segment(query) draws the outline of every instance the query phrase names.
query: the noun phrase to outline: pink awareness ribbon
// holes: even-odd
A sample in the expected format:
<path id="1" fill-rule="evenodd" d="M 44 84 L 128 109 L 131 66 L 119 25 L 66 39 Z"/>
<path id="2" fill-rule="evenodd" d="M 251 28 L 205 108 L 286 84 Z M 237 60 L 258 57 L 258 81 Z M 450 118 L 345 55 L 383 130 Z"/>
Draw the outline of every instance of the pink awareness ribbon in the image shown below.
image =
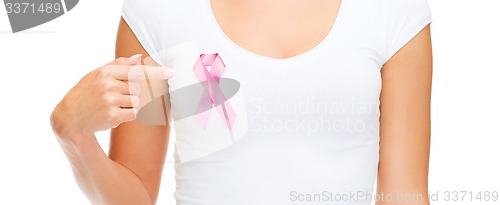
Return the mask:
<path id="1" fill-rule="evenodd" d="M 224 117 L 229 130 L 232 130 L 236 116 L 234 111 L 224 95 L 220 87 L 220 79 L 223 72 L 225 71 L 226 67 L 219 55 L 216 53 L 214 54 L 201 54 L 193 69 L 198 80 L 203 84 L 204 88 L 200 101 L 197 117 L 196 117 L 198 121 L 205 129 L 208 122 L 212 106 L 216 107 L 220 115 Z M 210 70 L 206 67 L 211 67 Z"/>

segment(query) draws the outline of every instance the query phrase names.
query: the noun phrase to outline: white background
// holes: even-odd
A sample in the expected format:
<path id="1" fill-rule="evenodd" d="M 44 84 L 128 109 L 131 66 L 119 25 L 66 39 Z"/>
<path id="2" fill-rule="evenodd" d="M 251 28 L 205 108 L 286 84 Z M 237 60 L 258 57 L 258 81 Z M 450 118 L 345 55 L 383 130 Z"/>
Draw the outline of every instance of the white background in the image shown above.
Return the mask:
<path id="1" fill-rule="evenodd" d="M 53 108 L 69 89 L 86 73 L 114 59 L 114 46 L 117 27 L 120 15 L 122 1 L 108 1 L 86 0 L 80 2 L 74 9 L 64 16 L 48 23 L 18 34 L 11 34 L 7 16 L 2 3 L 0 7 L 0 107 L 2 111 L 0 115 L 0 204 L 90 204 L 75 183 L 70 167 L 50 128 L 49 117 Z M 500 203 L 474 201 L 444 202 L 444 191 L 500 191 L 500 11 L 500 3 L 496 0 L 430 0 L 434 18 L 432 25 L 434 49 L 434 75 L 432 105 L 432 148 L 430 168 L 430 192 L 440 192 L 440 200 L 432 204 L 476 205 Z M 170 146 L 159 198 L 158 204 L 175 204 L 172 196 L 174 188 L 172 156 L 173 148 Z M 101 144 L 107 151 L 109 132 L 99 132 L 98 137 Z"/>

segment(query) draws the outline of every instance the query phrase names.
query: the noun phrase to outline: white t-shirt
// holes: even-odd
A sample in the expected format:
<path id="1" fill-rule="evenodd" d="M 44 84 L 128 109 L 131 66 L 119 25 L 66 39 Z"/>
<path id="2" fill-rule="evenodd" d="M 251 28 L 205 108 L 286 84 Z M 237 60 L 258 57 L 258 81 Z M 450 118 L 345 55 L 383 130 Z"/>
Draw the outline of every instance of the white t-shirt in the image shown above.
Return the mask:
<path id="1" fill-rule="evenodd" d="M 201 126 L 195 115 L 179 117 L 183 111 L 196 109 L 202 98 L 200 89 L 188 96 L 180 94 L 170 95 L 171 113 L 174 119 L 173 126 L 175 130 L 176 188 L 174 195 L 179 205 L 188 205 L 325 204 L 343 204 L 368 205 L 372 196 L 379 158 L 379 100 L 381 88 L 381 68 L 395 53 L 427 25 L 431 22 L 431 13 L 426 0 L 343 0 L 335 25 L 321 43 L 305 53 L 286 59 L 275 59 L 253 53 L 238 46 L 223 33 L 214 17 L 209 0 L 125 0 L 122 15 L 145 49 L 158 64 L 175 68 L 178 74 L 167 82 L 172 93 L 200 83 L 193 69 L 201 54 L 217 53 L 225 65 L 225 70 L 220 77 L 234 80 L 240 87 L 223 80 L 219 86 L 235 85 L 227 101 L 236 115 L 232 130 L 226 126 L 225 117 L 216 108 L 206 111 L 210 113 L 206 127 Z"/>

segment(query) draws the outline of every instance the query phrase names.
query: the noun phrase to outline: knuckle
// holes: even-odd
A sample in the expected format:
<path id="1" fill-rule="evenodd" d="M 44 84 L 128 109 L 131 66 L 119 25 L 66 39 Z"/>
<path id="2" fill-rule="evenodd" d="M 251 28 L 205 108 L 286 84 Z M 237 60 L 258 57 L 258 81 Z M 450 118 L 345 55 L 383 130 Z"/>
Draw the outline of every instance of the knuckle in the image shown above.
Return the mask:
<path id="1" fill-rule="evenodd" d="M 115 101 L 114 97 L 110 95 L 104 95 L 102 100 L 104 104 L 110 106 L 108 105 L 113 105 Z"/>
<path id="2" fill-rule="evenodd" d="M 103 90 L 108 91 L 110 91 L 114 89 L 116 85 L 111 81 L 107 80 L 102 80 L 102 82 L 101 82 Z"/>
<path id="3" fill-rule="evenodd" d="M 118 115 L 117 117 L 117 112 L 113 109 L 109 109 L 107 112 L 106 117 L 106 121 L 111 123 L 115 123 L 117 119 Z"/>
<path id="4" fill-rule="evenodd" d="M 97 70 L 97 76 L 100 78 L 105 78 L 109 76 L 110 76 L 111 72 L 111 70 L 107 67 L 101 67 L 101 68 Z"/>

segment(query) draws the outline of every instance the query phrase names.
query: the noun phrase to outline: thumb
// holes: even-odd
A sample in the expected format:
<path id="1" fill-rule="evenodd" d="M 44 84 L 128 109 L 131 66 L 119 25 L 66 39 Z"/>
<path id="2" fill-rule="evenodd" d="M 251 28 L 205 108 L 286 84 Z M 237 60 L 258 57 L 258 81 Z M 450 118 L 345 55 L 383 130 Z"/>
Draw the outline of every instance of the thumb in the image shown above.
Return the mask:
<path id="1" fill-rule="evenodd" d="M 129 66 L 136 65 L 140 63 L 142 58 L 142 54 L 136 54 L 128 58 L 122 57 L 116 59 L 112 62 L 111 62 L 107 65 L 116 65 Z"/>
<path id="2" fill-rule="evenodd" d="M 135 65 L 140 64 L 140 63 L 142 59 L 142 54 L 136 54 L 132 56 L 127 59 L 126 60 L 125 64 L 130 65 Z"/>

